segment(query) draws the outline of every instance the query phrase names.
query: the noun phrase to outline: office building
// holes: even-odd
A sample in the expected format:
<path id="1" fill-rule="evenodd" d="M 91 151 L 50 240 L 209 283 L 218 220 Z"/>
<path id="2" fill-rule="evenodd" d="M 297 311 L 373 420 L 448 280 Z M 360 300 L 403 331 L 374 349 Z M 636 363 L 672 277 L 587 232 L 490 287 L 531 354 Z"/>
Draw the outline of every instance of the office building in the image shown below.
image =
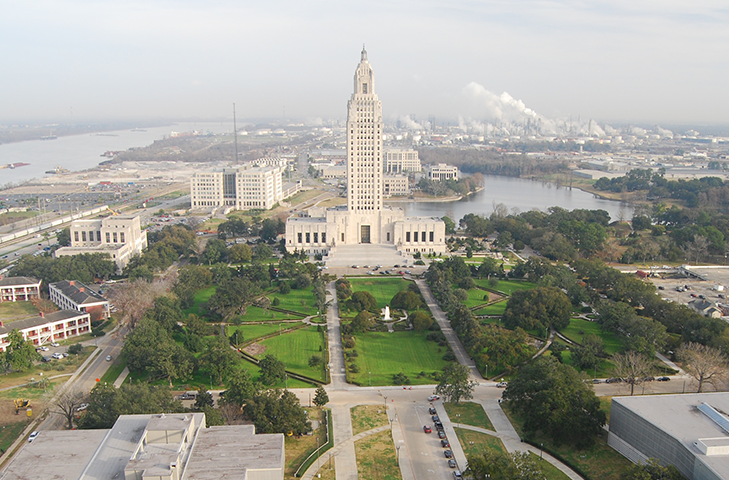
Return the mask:
<path id="1" fill-rule="evenodd" d="M 421 172 L 422 169 L 417 150 L 407 149 L 389 149 L 385 151 L 385 172 L 389 174 L 414 173 Z"/>
<path id="2" fill-rule="evenodd" d="M 8 336 L 12 330 L 18 330 L 23 336 L 24 340 L 28 341 L 37 346 L 60 341 L 91 332 L 91 322 L 89 314 L 73 310 L 63 310 L 31 317 L 10 322 L 0 320 L 0 351 L 4 351 L 9 343 Z"/>
<path id="3" fill-rule="evenodd" d="M 426 167 L 427 173 L 427 178 L 434 181 L 451 180 L 458 180 L 458 171 L 457 167 L 448 165 L 443 163 L 441 163 L 434 165 L 430 165 Z"/>
<path id="4" fill-rule="evenodd" d="M 50 300 L 62 310 L 75 310 L 81 312 L 90 314 L 92 321 L 97 321 L 103 319 L 108 318 L 110 314 L 109 302 L 102 296 L 82 283 L 74 280 L 64 281 L 49 284 L 49 294 Z"/>

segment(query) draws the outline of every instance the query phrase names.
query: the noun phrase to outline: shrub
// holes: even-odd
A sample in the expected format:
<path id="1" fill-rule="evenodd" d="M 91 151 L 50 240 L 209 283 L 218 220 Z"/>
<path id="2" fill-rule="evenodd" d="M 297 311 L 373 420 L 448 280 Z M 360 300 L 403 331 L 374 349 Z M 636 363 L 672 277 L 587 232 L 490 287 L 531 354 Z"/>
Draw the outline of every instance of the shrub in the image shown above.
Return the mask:
<path id="1" fill-rule="evenodd" d="M 280 287 L 279 285 L 279 290 L 281 294 L 286 294 L 290 293 L 291 288 L 288 282 L 281 282 Z"/>
<path id="2" fill-rule="evenodd" d="M 444 361 L 455 361 L 456 359 L 455 353 L 451 350 L 448 350 L 442 357 Z"/>
<path id="3" fill-rule="evenodd" d="M 359 373 L 360 370 L 358 366 L 354 363 L 352 363 L 349 367 L 350 372 L 353 373 Z"/>
<path id="4" fill-rule="evenodd" d="M 317 355 L 312 355 L 309 360 L 308 363 L 310 367 L 315 367 L 321 365 L 322 361 L 321 357 Z"/>
<path id="5" fill-rule="evenodd" d="M 272 303 L 273 306 L 279 306 L 281 302 L 279 298 L 277 297 L 275 297 Z"/>
<path id="6" fill-rule="evenodd" d="M 396 385 L 404 385 L 408 384 L 408 386 L 411 382 L 409 378 L 401 372 L 393 375 L 393 383 Z"/>
<path id="7" fill-rule="evenodd" d="M 344 348 L 354 348 L 356 343 L 355 340 L 355 338 L 351 336 L 349 336 L 344 339 Z"/>
<path id="8" fill-rule="evenodd" d="M 83 350 L 83 346 L 79 343 L 72 345 L 68 347 L 68 353 L 73 355 L 80 354 L 81 354 Z"/>

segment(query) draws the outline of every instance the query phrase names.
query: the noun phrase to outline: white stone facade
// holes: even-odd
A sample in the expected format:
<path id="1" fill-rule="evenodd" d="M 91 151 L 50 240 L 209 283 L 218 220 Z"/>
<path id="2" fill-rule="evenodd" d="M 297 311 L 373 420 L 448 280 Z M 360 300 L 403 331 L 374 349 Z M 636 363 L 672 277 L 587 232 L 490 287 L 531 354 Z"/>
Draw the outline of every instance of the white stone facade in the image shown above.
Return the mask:
<path id="1" fill-rule="evenodd" d="M 446 249 L 445 226 L 441 219 L 428 217 L 406 218 L 403 209 L 383 206 L 385 182 L 383 170 L 382 121 L 382 106 L 374 90 L 374 76 L 364 48 L 354 78 L 354 91 L 348 105 L 347 134 L 347 205 L 333 208 L 311 208 L 305 214 L 287 219 L 286 227 L 286 247 L 288 251 L 304 251 L 310 255 L 319 254 L 326 255 L 338 245 L 391 245 L 401 252 L 444 253 Z M 402 189 L 402 180 L 398 180 L 393 188 Z"/>
<path id="2" fill-rule="evenodd" d="M 283 199 L 283 182 L 282 177 L 285 167 L 268 165 L 258 166 L 251 164 L 244 166 L 224 169 L 220 171 L 194 173 L 191 179 L 191 205 L 192 209 L 203 208 L 214 208 L 224 206 L 229 206 L 239 210 L 258 209 L 270 209 Z"/>
<path id="3" fill-rule="evenodd" d="M 428 180 L 440 181 L 443 180 L 458 180 L 458 167 L 452 166 L 446 164 L 440 163 L 441 164 L 431 165 L 427 169 Z"/>
<path id="4" fill-rule="evenodd" d="M 397 174 L 407 172 L 421 172 L 422 169 L 417 150 L 407 149 L 390 149 L 385 151 L 385 173 Z"/>
<path id="5" fill-rule="evenodd" d="M 119 270 L 123 269 L 135 255 L 141 255 L 148 244 L 146 230 L 141 230 L 140 216 L 124 215 L 120 215 L 92 220 L 76 220 L 70 226 L 71 246 L 58 249 L 54 253 L 55 257 L 97 253 L 108 254 L 111 260 L 115 262 Z"/>
<path id="6" fill-rule="evenodd" d="M 383 192 L 386 197 L 401 195 L 408 195 L 410 192 L 408 175 L 384 175 L 383 180 Z"/>

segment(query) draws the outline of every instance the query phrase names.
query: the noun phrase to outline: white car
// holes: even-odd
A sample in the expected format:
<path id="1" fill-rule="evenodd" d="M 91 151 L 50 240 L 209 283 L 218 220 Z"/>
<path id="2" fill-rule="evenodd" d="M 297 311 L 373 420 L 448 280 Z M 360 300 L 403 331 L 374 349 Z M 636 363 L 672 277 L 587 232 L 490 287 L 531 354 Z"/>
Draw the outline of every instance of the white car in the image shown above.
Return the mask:
<path id="1" fill-rule="evenodd" d="M 64 357 L 62 353 L 54 353 L 53 355 L 52 353 L 52 358 L 57 359 L 63 359 Z"/>
<path id="2" fill-rule="evenodd" d="M 29 443 L 34 441 L 33 440 L 39 435 L 39 433 L 38 431 L 34 431 L 29 435 L 28 440 Z"/>
<path id="3" fill-rule="evenodd" d="M 440 396 L 438 395 L 432 395 L 428 397 L 428 401 L 432 402 L 440 399 Z"/>
<path id="4" fill-rule="evenodd" d="M 60 345 L 60 344 L 56 342 L 54 342 L 50 343 L 50 346 L 53 347 L 59 347 Z"/>

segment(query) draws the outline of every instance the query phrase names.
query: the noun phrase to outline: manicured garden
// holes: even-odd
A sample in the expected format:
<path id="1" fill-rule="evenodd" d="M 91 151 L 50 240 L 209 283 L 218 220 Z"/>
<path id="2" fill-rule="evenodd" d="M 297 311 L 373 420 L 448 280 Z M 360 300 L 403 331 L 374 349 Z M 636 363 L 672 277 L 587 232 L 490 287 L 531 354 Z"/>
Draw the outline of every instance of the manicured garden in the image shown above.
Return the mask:
<path id="1" fill-rule="evenodd" d="M 498 437 L 475 431 L 457 427 L 454 428 L 461 446 L 467 458 L 484 453 L 488 451 L 498 451 L 506 455 L 507 451 L 502 442 Z"/>
<path id="2" fill-rule="evenodd" d="M 395 294 L 401 291 L 406 291 L 412 282 L 403 279 L 399 277 L 373 278 L 355 278 L 348 278 L 351 284 L 353 292 L 360 291 L 367 291 L 372 294 L 377 302 L 379 308 L 383 308 L 390 303 Z"/>
<path id="3" fill-rule="evenodd" d="M 298 327 L 303 324 L 300 322 L 293 322 L 277 323 L 269 322 L 265 324 L 246 324 L 238 326 L 226 326 L 226 336 L 230 337 L 233 336 L 236 331 L 238 332 L 238 344 L 251 341 L 264 336 L 283 331 L 284 330 Z"/>
<path id="4" fill-rule="evenodd" d="M 505 311 L 507 304 L 507 299 L 490 305 L 488 305 L 473 312 L 475 316 L 476 315 L 503 315 Z"/>
<path id="5" fill-rule="evenodd" d="M 289 371 L 324 381 L 325 377 L 324 365 L 326 361 L 326 342 L 323 331 L 318 331 L 319 327 L 309 326 L 286 334 L 273 336 L 261 342 L 266 351 L 256 357 L 260 358 L 271 353 L 284 363 Z M 315 367 L 309 366 L 309 359 L 315 355 L 321 357 L 323 361 Z"/>
<path id="6" fill-rule="evenodd" d="M 316 302 L 312 293 L 314 287 L 309 287 L 305 289 L 291 289 L 288 294 L 276 293 L 267 296 L 274 303 L 274 299 L 278 299 L 280 303 L 275 307 L 282 309 L 301 313 L 305 315 L 315 315 L 317 312 Z"/>
<path id="7" fill-rule="evenodd" d="M 464 303 L 467 307 L 471 308 L 488 303 L 489 299 L 489 292 L 486 291 L 480 288 L 474 288 L 465 291 L 468 293 L 468 299 Z M 484 296 L 486 296 L 486 300 L 484 300 Z M 458 288 L 456 285 L 454 288 Z"/>
<path id="8" fill-rule="evenodd" d="M 603 340 L 604 347 L 607 354 L 611 355 L 622 350 L 623 346 L 621 341 L 614 333 L 603 331 L 598 323 L 589 321 L 582 319 L 578 319 L 572 318 L 568 327 L 560 331 L 564 336 L 577 343 L 581 344 L 585 335 L 595 335 L 599 337 Z"/>
<path id="9" fill-rule="evenodd" d="M 365 386 L 370 384 L 370 371 L 371 373 L 371 385 L 393 385 L 393 375 L 401 373 L 410 379 L 411 384 L 432 384 L 434 380 L 431 374 L 435 372 L 440 372 L 443 367 L 449 363 L 442 358 L 448 347 L 441 347 L 435 342 L 426 340 L 427 332 L 403 331 L 396 331 L 392 333 L 384 332 L 371 332 L 355 335 L 356 344 L 353 349 L 357 351 L 357 356 L 354 360 L 359 372 L 347 374 L 350 382 Z M 423 371 L 426 376 L 419 376 Z"/>
<path id="10" fill-rule="evenodd" d="M 528 290 L 536 288 L 536 284 L 530 282 L 514 280 L 499 280 L 497 286 L 491 287 L 489 279 L 474 279 L 476 284 L 481 287 L 490 289 L 510 295 L 517 290 Z"/>
<path id="11" fill-rule="evenodd" d="M 217 286 L 211 286 L 200 290 L 195 293 L 194 297 L 194 304 L 190 307 L 182 311 L 187 315 L 192 314 L 200 315 L 201 316 L 205 315 L 204 307 L 207 302 L 214 294 L 217 289 Z"/>

